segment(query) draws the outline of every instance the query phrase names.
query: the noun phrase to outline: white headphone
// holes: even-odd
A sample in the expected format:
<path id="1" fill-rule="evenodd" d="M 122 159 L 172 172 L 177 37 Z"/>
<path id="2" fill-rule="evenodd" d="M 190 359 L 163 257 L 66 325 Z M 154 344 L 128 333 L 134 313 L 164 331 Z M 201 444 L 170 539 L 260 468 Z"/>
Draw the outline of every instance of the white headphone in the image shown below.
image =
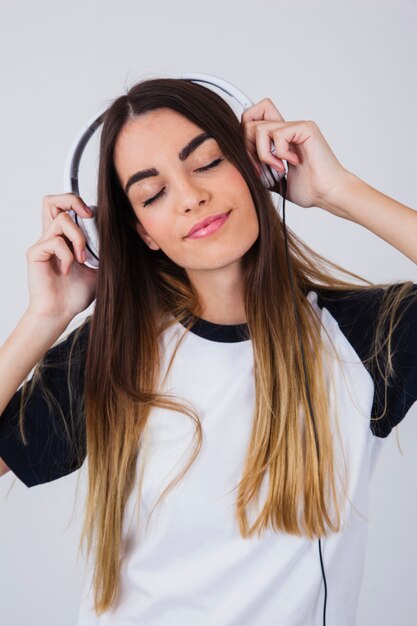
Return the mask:
<path id="1" fill-rule="evenodd" d="M 64 172 L 64 192 L 79 194 L 78 172 L 81 158 L 88 141 L 103 122 L 104 114 L 109 107 L 107 106 L 97 114 L 77 133 L 67 154 Z M 81 229 L 86 237 L 86 265 L 97 269 L 99 261 L 99 248 L 98 235 L 94 218 L 82 218 L 73 210 L 69 210 L 68 214 Z M 241 91 L 221 78 L 206 74 L 192 74 L 186 73 L 174 77 L 196 82 L 204 83 L 217 87 L 236 100 L 241 107 L 245 110 L 253 106 L 253 102 Z M 259 162 L 261 166 L 261 182 L 267 189 L 271 189 L 287 174 L 278 172 L 266 164 Z M 271 152 L 275 152 L 275 146 L 271 141 Z M 97 211 L 97 206 L 89 206 L 93 212 Z"/>

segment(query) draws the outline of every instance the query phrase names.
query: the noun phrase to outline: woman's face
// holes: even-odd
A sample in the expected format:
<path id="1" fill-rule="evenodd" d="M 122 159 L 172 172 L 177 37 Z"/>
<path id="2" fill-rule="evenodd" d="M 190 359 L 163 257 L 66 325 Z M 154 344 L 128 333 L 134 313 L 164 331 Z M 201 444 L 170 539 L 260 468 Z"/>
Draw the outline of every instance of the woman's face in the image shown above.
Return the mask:
<path id="1" fill-rule="evenodd" d="M 125 190 L 138 220 L 137 231 L 148 246 L 153 250 L 161 249 L 173 262 L 189 271 L 218 269 L 234 263 L 239 267 L 241 258 L 257 239 L 259 232 L 258 218 L 249 188 L 237 168 L 225 158 L 216 140 L 209 137 L 187 149 L 188 144 L 204 131 L 178 112 L 165 108 L 161 108 L 141 115 L 126 124 L 117 138 L 114 154 L 114 163 L 121 185 Z M 198 238 L 187 237 L 188 232 L 197 223 L 212 215 L 222 214 L 230 212 L 224 224 L 210 235 Z M 213 164 L 208 170 L 201 169 Z"/>

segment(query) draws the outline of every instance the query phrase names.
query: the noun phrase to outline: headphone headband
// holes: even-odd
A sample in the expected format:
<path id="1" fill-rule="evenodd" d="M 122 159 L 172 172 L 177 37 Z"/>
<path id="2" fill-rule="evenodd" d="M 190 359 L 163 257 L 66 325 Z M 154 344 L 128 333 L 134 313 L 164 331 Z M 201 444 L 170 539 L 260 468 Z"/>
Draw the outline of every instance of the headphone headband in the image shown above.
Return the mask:
<path id="1" fill-rule="evenodd" d="M 109 107 L 108 103 L 78 132 L 71 145 L 67 154 L 64 170 L 63 184 L 64 188 L 64 192 L 70 192 L 79 195 L 79 186 L 78 175 L 81 158 L 85 148 L 94 133 L 102 125 L 104 114 Z M 195 73 L 183 73 L 173 77 L 206 84 L 211 85 L 220 89 L 225 93 L 235 99 L 241 107 L 245 110 L 253 105 L 253 101 L 240 90 L 230 83 L 219 77 L 207 74 Z M 266 164 L 262 164 L 262 182 L 267 188 L 271 188 L 286 175 L 269 168 Z"/>

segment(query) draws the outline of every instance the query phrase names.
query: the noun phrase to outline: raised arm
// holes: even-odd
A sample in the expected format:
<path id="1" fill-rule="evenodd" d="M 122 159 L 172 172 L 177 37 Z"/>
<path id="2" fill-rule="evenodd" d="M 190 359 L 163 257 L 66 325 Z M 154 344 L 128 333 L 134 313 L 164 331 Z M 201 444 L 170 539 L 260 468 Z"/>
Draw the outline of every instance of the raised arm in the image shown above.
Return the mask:
<path id="1" fill-rule="evenodd" d="M 15 328 L 0 349 L 0 459 L 0 475 L 4 474 L 12 464 L 20 471 L 22 477 L 28 475 L 26 470 L 32 474 L 28 480 L 33 483 L 37 479 L 32 464 L 36 464 L 38 451 L 35 446 L 23 448 L 16 435 L 18 431 L 16 417 L 21 393 L 19 388 L 33 368 L 56 342 L 74 317 L 89 306 L 94 299 L 97 276 L 96 270 L 85 266 L 85 236 L 68 214 L 68 210 L 73 209 L 82 217 L 91 217 L 84 202 L 74 194 L 64 194 L 56 196 L 44 196 L 42 236 L 27 251 L 28 277 L 30 300 L 28 308 Z M 37 397 L 28 410 L 32 421 L 32 441 L 41 445 L 48 407 Z M 56 393 L 60 394 L 66 379 L 54 378 L 54 368 L 50 374 L 49 385 L 53 386 Z"/>

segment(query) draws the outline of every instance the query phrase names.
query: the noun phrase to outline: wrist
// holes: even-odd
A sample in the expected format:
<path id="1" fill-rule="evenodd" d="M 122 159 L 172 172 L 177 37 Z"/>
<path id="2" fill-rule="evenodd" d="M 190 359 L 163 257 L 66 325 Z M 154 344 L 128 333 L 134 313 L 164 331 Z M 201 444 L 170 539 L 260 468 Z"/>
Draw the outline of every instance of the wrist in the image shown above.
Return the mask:
<path id="1" fill-rule="evenodd" d="M 321 197 L 317 206 L 339 217 L 353 221 L 354 204 L 352 200 L 355 194 L 361 186 L 366 184 L 357 176 L 351 172 L 344 169 L 339 176 L 326 193 Z"/>
<path id="2" fill-rule="evenodd" d="M 54 341 L 64 332 L 74 317 L 61 315 L 57 316 L 45 315 L 32 310 L 28 306 L 21 319 L 21 324 L 28 328 L 32 328 L 44 337 L 48 336 Z"/>

